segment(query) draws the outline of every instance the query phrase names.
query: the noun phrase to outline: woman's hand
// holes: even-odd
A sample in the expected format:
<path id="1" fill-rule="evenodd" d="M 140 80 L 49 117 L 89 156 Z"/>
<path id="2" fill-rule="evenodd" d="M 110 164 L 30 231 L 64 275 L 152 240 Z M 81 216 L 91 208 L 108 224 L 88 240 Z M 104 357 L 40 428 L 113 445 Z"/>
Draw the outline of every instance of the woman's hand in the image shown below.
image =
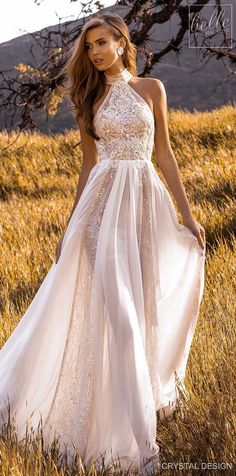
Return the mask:
<path id="1" fill-rule="evenodd" d="M 182 217 L 182 221 L 185 226 L 189 228 L 196 237 L 198 240 L 199 245 L 204 249 L 205 247 L 205 231 L 202 225 L 192 216 L 193 217 L 187 217 L 189 218 Z"/>
<path id="2" fill-rule="evenodd" d="M 62 240 L 63 242 L 64 235 L 62 235 L 62 236 L 59 240 L 56 247 L 56 251 L 55 262 L 57 263 L 59 259 L 61 252 Z"/>

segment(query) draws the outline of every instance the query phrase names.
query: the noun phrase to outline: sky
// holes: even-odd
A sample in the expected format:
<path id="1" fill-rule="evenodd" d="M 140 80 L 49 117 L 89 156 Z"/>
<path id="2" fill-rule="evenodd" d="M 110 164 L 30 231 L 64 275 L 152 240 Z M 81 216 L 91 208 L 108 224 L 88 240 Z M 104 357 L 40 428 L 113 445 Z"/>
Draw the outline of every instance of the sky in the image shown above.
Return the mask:
<path id="1" fill-rule="evenodd" d="M 70 0 L 38 0 L 39 5 L 38 7 L 34 0 L 5 0 L 1 2 L 0 11 L 0 43 L 2 43 L 16 37 L 26 33 L 36 31 L 48 26 L 54 25 L 58 23 L 58 16 L 64 18 L 64 21 L 72 20 L 82 16 L 80 15 L 81 7 L 81 2 L 79 1 L 71 3 Z M 100 0 L 104 7 L 112 6 L 116 0 Z"/>

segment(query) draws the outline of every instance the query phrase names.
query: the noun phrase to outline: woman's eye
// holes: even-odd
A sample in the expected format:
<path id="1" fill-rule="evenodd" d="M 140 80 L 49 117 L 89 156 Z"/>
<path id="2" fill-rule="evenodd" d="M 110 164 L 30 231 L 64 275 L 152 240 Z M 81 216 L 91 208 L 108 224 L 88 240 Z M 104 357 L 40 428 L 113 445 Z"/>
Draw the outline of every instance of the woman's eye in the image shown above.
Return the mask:
<path id="1" fill-rule="evenodd" d="M 102 45 L 106 43 L 105 41 L 101 41 L 100 43 L 99 41 L 99 45 Z M 90 47 L 87 43 L 85 46 L 86 49 L 90 48 Z"/>

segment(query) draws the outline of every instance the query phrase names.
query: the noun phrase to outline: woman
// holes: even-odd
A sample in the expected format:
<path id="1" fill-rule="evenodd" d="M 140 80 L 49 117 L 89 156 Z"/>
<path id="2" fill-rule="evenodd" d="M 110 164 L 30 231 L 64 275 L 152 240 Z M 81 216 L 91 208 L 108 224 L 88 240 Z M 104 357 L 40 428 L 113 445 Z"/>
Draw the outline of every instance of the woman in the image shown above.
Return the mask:
<path id="1" fill-rule="evenodd" d="M 34 429 L 42 417 L 45 440 L 50 442 L 56 434 L 70 451 L 75 443 L 86 467 L 93 461 L 99 466 L 102 458 L 105 465 L 117 460 L 124 466 L 147 472 L 159 466 L 159 447 L 156 442 L 156 411 L 162 416 L 172 415 L 179 398 L 177 380 L 184 386 L 185 370 L 203 292 L 205 251 L 204 230 L 192 214 L 171 146 L 168 133 L 166 95 L 163 83 L 155 78 L 138 78 L 136 74 L 136 50 L 130 39 L 128 27 L 118 14 L 107 13 L 93 18 L 85 24 L 64 69 L 66 80 L 64 87 L 76 108 L 83 152 L 83 161 L 74 204 L 65 233 L 57 245 L 56 258 L 30 306 L 0 352 L 0 410 L 6 419 L 6 402 L 8 397 L 19 435 L 23 437 L 26 419 Z M 180 225 L 170 195 L 151 162 L 154 142 L 156 153 L 156 160 L 175 198 L 183 220 Z"/>

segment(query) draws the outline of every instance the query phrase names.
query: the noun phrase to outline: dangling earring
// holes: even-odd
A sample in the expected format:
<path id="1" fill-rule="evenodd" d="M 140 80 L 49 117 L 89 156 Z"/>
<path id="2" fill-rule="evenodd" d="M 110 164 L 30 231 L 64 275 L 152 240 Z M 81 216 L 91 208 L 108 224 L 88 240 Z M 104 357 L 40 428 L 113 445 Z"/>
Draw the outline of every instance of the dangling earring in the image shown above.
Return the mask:
<path id="1" fill-rule="evenodd" d="M 122 55 L 124 52 L 124 48 L 122 47 L 118 47 L 117 50 L 118 55 Z"/>

